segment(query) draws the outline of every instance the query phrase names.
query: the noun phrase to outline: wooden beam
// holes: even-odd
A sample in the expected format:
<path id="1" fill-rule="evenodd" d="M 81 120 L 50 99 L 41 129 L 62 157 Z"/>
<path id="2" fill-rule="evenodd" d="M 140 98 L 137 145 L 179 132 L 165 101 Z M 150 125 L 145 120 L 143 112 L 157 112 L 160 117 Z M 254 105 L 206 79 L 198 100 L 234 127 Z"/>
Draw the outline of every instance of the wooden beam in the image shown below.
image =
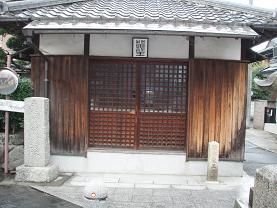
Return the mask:
<path id="1" fill-rule="evenodd" d="M 84 34 L 84 54 L 85 56 L 89 56 L 90 52 L 90 34 Z"/>
<path id="2" fill-rule="evenodd" d="M 189 39 L 189 59 L 194 59 L 195 55 L 195 37 L 194 36 L 190 36 Z"/>
<path id="3" fill-rule="evenodd" d="M 244 62 L 251 62 L 260 61 L 264 59 L 262 56 L 255 52 L 251 50 L 251 46 L 252 47 L 254 46 L 253 41 L 254 40 L 246 39 L 241 39 L 241 61 Z"/>
<path id="4" fill-rule="evenodd" d="M 37 47 L 35 48 L 39 48 L 40 44 L 40 34 L 33 34 L 32 39 L 33 46 L 34 45 Z"/>

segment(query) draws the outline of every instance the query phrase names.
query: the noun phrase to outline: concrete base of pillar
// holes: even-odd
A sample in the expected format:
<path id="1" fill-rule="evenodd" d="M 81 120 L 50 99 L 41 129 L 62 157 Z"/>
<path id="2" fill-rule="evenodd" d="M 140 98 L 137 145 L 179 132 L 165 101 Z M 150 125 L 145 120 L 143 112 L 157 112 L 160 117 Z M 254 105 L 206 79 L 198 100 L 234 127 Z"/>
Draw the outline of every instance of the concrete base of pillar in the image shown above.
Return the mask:
<path id="1" fill-rule="evenodd" d="M 19 182 L 50 182 L 58 177 L 58 166 L 54 164 L 50 164 L 45 167 L 30 167 L 23 165 L 20 166 L 16 168 L 16 175 L 15 180 Z"/>

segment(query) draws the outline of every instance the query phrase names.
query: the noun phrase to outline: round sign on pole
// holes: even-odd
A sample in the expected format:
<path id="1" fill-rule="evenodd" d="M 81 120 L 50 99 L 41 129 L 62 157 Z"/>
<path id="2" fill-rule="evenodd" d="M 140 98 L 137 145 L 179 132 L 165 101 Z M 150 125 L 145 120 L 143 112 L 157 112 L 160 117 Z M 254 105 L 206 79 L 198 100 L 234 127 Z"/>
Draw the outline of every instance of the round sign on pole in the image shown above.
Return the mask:
<path id="1" fill-rule="evenodd" d="M 0 69 L 0 94 L 4 95 L 8 95 L 14 92 L 16 89 L 18 85 L 18 77 L 16 73 L 12 70 L 8 68 L 2 68 L 4 69 Z"/>

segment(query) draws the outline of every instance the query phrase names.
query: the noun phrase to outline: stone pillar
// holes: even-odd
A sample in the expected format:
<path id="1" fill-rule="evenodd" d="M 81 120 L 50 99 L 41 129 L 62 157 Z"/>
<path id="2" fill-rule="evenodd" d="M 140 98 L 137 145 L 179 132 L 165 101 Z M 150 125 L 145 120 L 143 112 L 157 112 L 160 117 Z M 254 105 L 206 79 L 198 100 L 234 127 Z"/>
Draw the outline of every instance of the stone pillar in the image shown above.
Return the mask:
<path id="1" fill-rule="evenodd" d="M 271 208 L 276 208 L 277 202 L 277 165 L 271 165 L 263 167 L 257 170 L 256 175 L 254 188 L 253 199 L 253 208 L 264 208 L 262 207 Z"/>
<path id="2" fill-rule="evenodd" d="M 267 101 L 265 100 L 256 100 L 254 104 L 254 116 L 253 127 L 256 129 L 264 130 L 264 119 L 265 107 L 267 107 Z"/>
<path id="3" fill-rule="evenodd" d="M 207 177 L 207 181 L 212 181 L 217 182 L 218 180 L 218 170 L 219 152 L 219 143 L 215 141 L 211 141 L 213 142 L 209 142 L 208 149 L 208 164 Z"/>
<path id="4" fill-rule="evenodd" d="M 24 139 L 25 137 L 24 146 L 25 146 L 24 151 L 24 165 L 32 167 L 42 167 L 46 166 L 49 162 L 50 158 L 50 153 L 49 130 L 49 100 L 46 98 L 28 98 L 25 100 L 24 111 L 25 109 L 24 120 Z"/>
<path id="5" fill-rule="evenodd" d="M 24 165 L 20 166 L 16 168 L 16 181 L 43 182 L 49 182 L 57 177 L 58 173 L 58 168 L 54 165 L 49 163 L 50 159 L 50 152 L 49 129 L 49 99 L 40 97 L 33 97 L 25 99 L 24 112 Z"/>

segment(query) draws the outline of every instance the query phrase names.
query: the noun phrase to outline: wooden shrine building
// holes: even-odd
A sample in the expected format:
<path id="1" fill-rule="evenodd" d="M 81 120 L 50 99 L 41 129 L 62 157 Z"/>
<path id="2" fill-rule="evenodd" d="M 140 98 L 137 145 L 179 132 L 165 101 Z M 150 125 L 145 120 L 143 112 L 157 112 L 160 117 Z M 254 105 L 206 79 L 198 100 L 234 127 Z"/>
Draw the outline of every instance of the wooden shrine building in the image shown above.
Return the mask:
<path id="1" fill-rule="evenodd" d="M 40 52 L 32 56 L 32 77 L 34 96 L 41 96 L 50 98 L 50 128 L 51 150 L 53 161 L 58 163 L 63 171 L 89 171 L 120 172 L 118 165 L 126 172 L 147 172 L 157 164 L 162 168 L 161 173 L 186 173 L 185 164 L 192 162 L 200 162 L 207 157 L 208 142 L 217 141 L 220 145 L 220 160 L 226 164 L 239 164 L 239 171 L 244 157 L 245 130 L 248 76 L 248 64 L 255 59 L 250 50 L 254 43 L 265 37 L 265 29 L 276 28 L 277 21 L 272 12 L 264 10 L 211 1 L 189 0 L 62 0 L 30 4 L 8 4 L 8 9 L 2 19 L 25 22 L 24 34 L 31 39 Z M 176 164 L 177 171 L 173 171 L 172 162 Z M 142 159 L 143 154 L 147 155 Z"/>

